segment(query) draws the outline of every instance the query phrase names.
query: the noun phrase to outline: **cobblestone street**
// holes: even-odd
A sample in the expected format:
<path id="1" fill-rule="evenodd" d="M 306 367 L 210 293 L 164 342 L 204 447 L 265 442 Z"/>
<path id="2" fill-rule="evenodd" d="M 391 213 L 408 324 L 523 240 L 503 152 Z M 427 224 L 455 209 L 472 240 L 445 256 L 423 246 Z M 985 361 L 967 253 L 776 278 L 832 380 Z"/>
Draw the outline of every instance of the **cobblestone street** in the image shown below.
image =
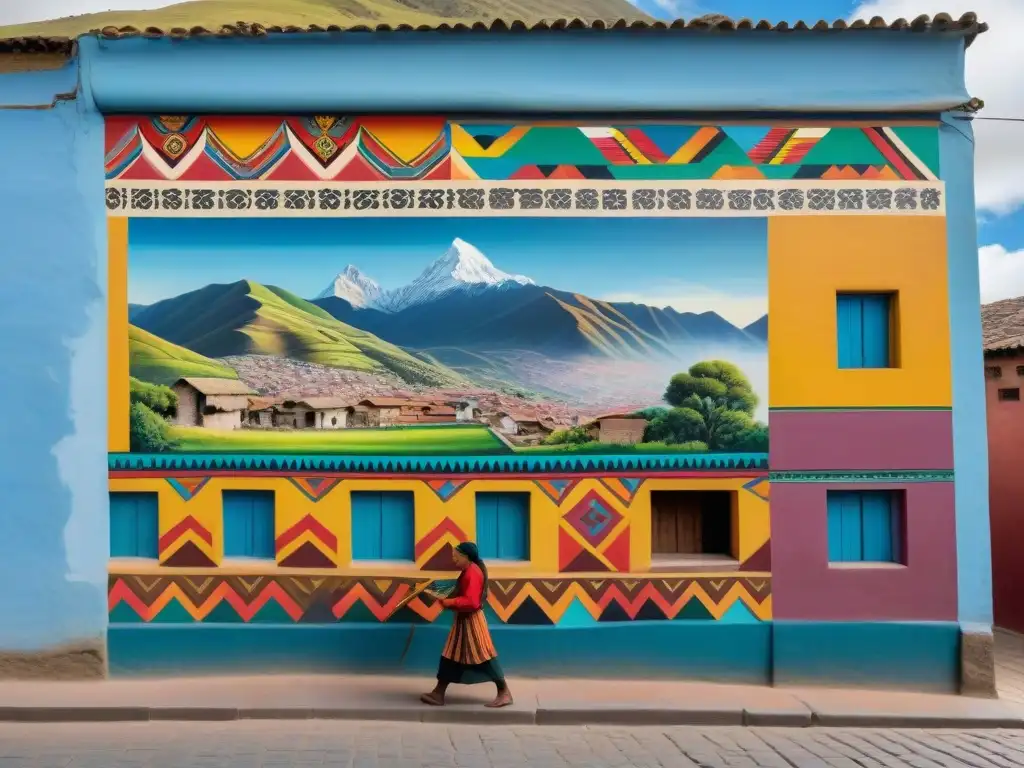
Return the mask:
<path id="1" fill-rule="evenodd" d="M 357 768 L 550 768 L 673 767 L 692 768 L 950 768 L 963 765 L 979 768 L 1011 768 L 1024 765 L 1024 731 L 996 730 L 950 731 L 937 730 L 713 728 L 709 727 L 646 728 L 454 726 L 316 721 L 246 721 L 216 724 L 177 722 L 96 724 L 0 725 L 0 767 L 121 768 L 250 768 L 334 766 Z"/>

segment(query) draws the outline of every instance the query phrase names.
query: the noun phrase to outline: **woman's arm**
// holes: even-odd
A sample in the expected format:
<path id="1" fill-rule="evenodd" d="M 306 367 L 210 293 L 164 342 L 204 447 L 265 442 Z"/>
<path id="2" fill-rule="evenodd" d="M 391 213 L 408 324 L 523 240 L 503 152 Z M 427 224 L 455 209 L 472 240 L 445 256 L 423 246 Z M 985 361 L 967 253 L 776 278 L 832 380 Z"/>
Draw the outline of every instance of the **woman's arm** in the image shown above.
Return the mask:
<path id="1" fill-rule="evenodd" d="M 449 598 L 442 600 L 442 606 L 461 612 L 473 612 L 481 609 L 484 583 L 481 569 L 475 565 L 470 565 L 464 573 L 465 587 L 457 597 Z"/>

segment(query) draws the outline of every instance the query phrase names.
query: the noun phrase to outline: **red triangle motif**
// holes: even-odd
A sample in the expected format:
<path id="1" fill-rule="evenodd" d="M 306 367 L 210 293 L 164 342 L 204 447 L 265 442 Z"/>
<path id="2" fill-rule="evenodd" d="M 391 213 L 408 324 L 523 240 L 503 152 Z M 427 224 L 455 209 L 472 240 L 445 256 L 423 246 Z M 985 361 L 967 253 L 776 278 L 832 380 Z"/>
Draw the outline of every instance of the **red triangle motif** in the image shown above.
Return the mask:
<path id="1" fill-rule="evenodd" d="M 566 532 L 563 528 L 559 527 L 559 571 L 565 571 L 573 561 L 582 551 L 582 545 Z"/>
<path id="2" fill-rule="evenodd" d="M 357 155 L 343 167 L 339 171 L 334 177 L 334 181 L 381 181 L 386 179 L 363 158 Z"/>
<path id="3" fill-rule="evenodd" d="M 166 175 L 162 172 L 157 170 L 144 155 L 140 155 L 118 177 L 119 180 L 163 180 Z"/>
<path id="4" fill-rule="evenodd" d="M 233 181 L 232 175 L 219 166 L 205 151 L 181 175 L 179 180 L 186 181 Z"/>
<path id="5" fill-rule="evenodd" d="M 617 571 L 622 572 L 628 572 L 630 561 L 630 530 L 628 525 L 613 543 L 611 543 L 602 553 L 606 559 L 610 562 Z"/>
<path id="6" fill-rule="evenodd" d="M 267 181 L 319 181 L 319 177 L 304 163 L 295 155 L 296 150 L 292 149 L 266 177 Z"/>
<path id="7" fill-rule="evenodd" d="M 308 568 L 333 568 L 337 565 L 325 554 L 310 542 L 305 542 L 278 564 L 283 567 Z"/>
<path id="8" fill-rule="evenodd" d="M 535 165 L 527 165 L 520 168 L 510 175 L 509 180 L 541 180 L 547 178 L 539 168 Z"/>
<path id="9" fill-rule="evenodd" d="M 584 550 L 562 571 L 567 572 L 606 572 L 610 569 L 598 559 L 595 555 L 588 551 Z"/>
<path id="10" fill-rule="evenodd" d="M 754 554 L 742 562 L 739 568 L 740 571 L 754 571 L 771 572 L 771 542 L 769 538 Z"/>
<path id="11" fill-rule="evenodd" d="M 199 549 L 195 543 L 188 541 L 179 548 L 169 557 L 160 564 L 167 567 L 215 567 L 216 565 L 203 551 Z"/>
<path id="12" fill-rule="evenodd" d="M 454 548 L 451 543 L 446 542 L 427 562 L 420 566 L 420 570 L 433 571 L 452 571 L 456 569 L 453 562 L 453 554 Z"/>

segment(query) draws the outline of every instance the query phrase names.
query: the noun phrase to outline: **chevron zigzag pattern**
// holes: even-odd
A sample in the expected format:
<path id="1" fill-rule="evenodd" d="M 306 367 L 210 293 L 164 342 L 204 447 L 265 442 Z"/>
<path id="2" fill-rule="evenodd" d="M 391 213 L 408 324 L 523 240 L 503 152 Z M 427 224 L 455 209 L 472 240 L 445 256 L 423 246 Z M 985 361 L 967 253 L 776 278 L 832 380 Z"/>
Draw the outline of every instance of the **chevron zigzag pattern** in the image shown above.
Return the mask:
<path id="1" fill-rule="evenodd" d="M 329 568 L 337 566 L 338 541 L 336 535 L 312 515 L 306 515 L 278 536 L 275 543 L 278 563 L 283 567 Z"/>
<path id="2" fill-rule="evenodd" d="M 107 180 L 222 181 L 431 181 L 556 179 L 657 180 L 763 179 L 882 180 L 935 180 L 938 176 L 938 127 L 932 124 L 882 126 L 848 125 L 699 125 L 679 123 L 592 126 L 562 123 L 523 123 L 451 122 L 435 117 L 396 116 L 232 117 L 108 117 L 105 165 Z"/>
<path id="3" fill-rule="evenodd" d="M 143 576 L 123 574 L 109 576 L 108 605 L 111 623 L 266 622 L 331 623 L 341 621 L 372 623 L 386 620 L 418 623 L 435 621 L 442 613 L 441 605 L 427 595 L 417 596 L 392 616 L 392 610 L 423 581 L 406 578 L 279 576 Z M 771 620 L 771 581 L 769 577 L 712 576 L 704 578 L 657 578 L 653 577 L 493 579 L 486 609 L 493 619 L 510 624 L 557 625 L 562 621 L 622 622 L 648 620 L 763 621 Z"/>
<path id="4" fill-rule="evenodd" d="M 446 517 L 415 543 L 414 556 L 418 568 L 422 570 L 452 570 L 452 551 L 454 547 L 468 538 L 464 531 L 450 518 Z"/>
<path id="5" fill-rule="evenodd" d="M 213 554 L 213 534 L 193 516 L 188 515 L 158 538 L 158 548 L 160 564 L 171 567 L 206 567 L 215 565 Z"/>

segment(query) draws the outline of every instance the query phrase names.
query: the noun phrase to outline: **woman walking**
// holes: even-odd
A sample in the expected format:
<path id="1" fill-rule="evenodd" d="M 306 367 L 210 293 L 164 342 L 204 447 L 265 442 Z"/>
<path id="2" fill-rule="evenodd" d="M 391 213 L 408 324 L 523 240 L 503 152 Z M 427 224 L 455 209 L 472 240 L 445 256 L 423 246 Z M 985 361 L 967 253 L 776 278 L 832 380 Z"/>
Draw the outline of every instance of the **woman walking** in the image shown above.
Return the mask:
<path id="1" fill-rule="evenodd" d="M 485 705 L 490 708 L 501 708 L 513 703 L 512 696 L 504 678 L 482 609 L 488 590 L 487 568 L 480 556 L 476 544 L 464 541 L 453 550 L 453 562 L 460 572 L 456 596 L 440 600 L 443 607 L 455 611 L 455 618 L 440 660 L 437 676 L 437 684 L 432 691 L 421 696 L 421 702 L 435 706 L 444 706 L 446 689 L 451 684 L 472 684 L 489 681 L 496 685 L 497 693 L 493 701 Z"/>

